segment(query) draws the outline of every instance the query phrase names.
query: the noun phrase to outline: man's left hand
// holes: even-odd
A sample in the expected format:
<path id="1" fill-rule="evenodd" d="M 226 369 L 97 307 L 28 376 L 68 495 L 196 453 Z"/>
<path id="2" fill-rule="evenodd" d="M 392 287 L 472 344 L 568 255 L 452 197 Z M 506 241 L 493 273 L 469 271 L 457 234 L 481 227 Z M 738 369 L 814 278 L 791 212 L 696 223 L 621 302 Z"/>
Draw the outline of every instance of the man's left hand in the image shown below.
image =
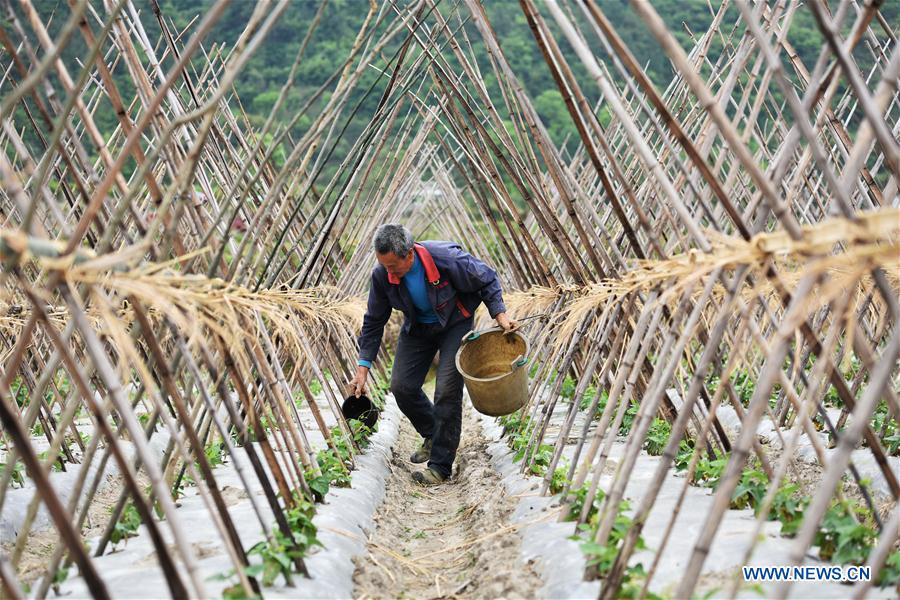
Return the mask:
<path id="1" fill-rule="evenodd" d="M 503 329 L 505 334 L 510 333 L 514 331 L 518 328 L 518 323 L 507 316 L 505 312 L 503 313 L 498 313 L 495 318 L 498 325 Z"/>

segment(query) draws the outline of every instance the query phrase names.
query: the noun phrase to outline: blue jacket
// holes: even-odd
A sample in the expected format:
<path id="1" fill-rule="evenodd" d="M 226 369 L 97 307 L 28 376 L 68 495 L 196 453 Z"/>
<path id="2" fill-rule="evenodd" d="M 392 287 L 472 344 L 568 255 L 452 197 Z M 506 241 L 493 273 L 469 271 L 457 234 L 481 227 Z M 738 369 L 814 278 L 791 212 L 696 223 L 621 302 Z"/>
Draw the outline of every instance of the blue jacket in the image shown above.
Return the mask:
<path id="1" fill-rule="evenodd" d="M 446 328 L 472 316 L 478 305 L 484 302 L 492 318 L 505 310 L 500 283 L 495 270 L 464 251 L 456 242 L 436 241 L 426 241 L 415 244 L 414 248 L 425 269 L 429 299 L 442 327 Z M 384 328 L 391 315 L 392 309 L 398 309 L 405 314 L 403 329 L 406 333 L 415 319 L 414 305 L 406 288 L 399 279 L 392 276 L 380 264 L 373 269 L 367 308 L 359 338 L 359 359 L 374 362 L 380 347 Z"/>

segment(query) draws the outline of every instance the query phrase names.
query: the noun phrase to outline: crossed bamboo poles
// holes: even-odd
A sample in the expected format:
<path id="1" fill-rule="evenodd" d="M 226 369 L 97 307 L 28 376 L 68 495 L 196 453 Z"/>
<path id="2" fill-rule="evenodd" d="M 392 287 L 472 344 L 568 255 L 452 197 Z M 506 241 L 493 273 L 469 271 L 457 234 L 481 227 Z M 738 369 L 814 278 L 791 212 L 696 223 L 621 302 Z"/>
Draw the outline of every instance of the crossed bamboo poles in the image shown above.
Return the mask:
<path id="1" fill-rule="evenodd" d="M 569 490 L 589 482 L 584 521 L 629 405 L 640 403 L 624 452 L 604 499 L 594 540 L 606 542 L 652 418 L 659 413 L 673 424 L 667 449 L 604 584 L 604 595 L 614 595 L 683 435 L 695 439 L 691 472 L 702 453 L 732 457 L 678 594 L 690 594 L 750 452 L 769 476 L 766 505 L 791 467 L 790 444 L 779 457 L 767 454 L 753 435 L 764 416 L 783 429 L 793 445 L 805 431 L 826 471 L 795 544 L 794 561 L 801 560 L 831 499 L 844 493 L 831 484 L 848 469 L 882 529 L 870 562 L 879 569 L 891 549 L 898 511 L 879 519 L 874 498 L 849 456 L 863 437 L 896 500 L 899 489 L 879 436 L 867 423 L 881 397 L 896 425 L 896 281 L 890 256 L 863 257 L 851 274 L 835 272 L 827 248 L 814 248 L 792 264 L 750 261 L 721 264 L 684 284 L 678 273 L 694 251 L 715 262 L 718 234 L 750 239 L 754 232 L 777 230 L 800 245 L 803 224 L 817 224 L 836 209 L 853 223 L 896 196 L 897 147 L 884 116 L 896 105 L 897 39 L 873 2 L 860 7 L 846 41 L 835 33 L 851 12 L 846 1 L 830 15 L 816 5 L 738 6 L 737 28 L 728 22 L 724 5 L 687 55 L 647 2 L 633 7 L 672 61 L 677 75 L 664 91 L 656 90 L 600 8 L 592 2 L 536 5 L 522 0 L 523 14 L 558 86 L 578 136 L 562 149 L 551 140 L 479 3 L 372 3 L 345 64 L 307 98 L 285 127 L 275 119 L 327 4 L 316 10 L 270 116 L 258 133 L 231 103 L 233 79 L 286 7 L 284 3 L 261 3 L 236 47 L 204 49 L 201 41 L 225 8 L 221 2 L 184 34 L 153 4 L 163 37 L 155 46 L 133 4 L 119 1 L 86 21 L 87 3 L 74 2 L 56 40 L 50 40 L 39 14 L 25 3 L 0 41 L 13 59 L 3 77 L 19 79 L 1 106 L 4 141 L 15 149 L 15 162 L 1 155 L 4 221 L 29 235 L 14 238 L 37 253 L 71 255 L 82 235 L 100 260 L 129 249 L 129 271 L 152 259 L 205 277 L 199 287 L 213 293 L 219 275 L 243 297 L 336 284 L 338 297 L 362 296 L 367 284 L 369 235 L 376 223 L 403 219 L 422 237 L 457 239 L 498 266 L 508 289 L 527 290 L 512 300 L 522 315 L 541 309 L 571 317 L 541 329 L 534 343 L 539 360 L 527 412 L 534 422 L 523 470 L 546 438 L 567 372 L 579 380 L 557 437 L 544 491 L 573 432 L 577 448 L 568 470 Z M 200 449 L 207 441 L 235 430 L 246 451 L 251 428 L 264 455 L 250 460 L 282 529 L 281 505 L 305 486 L 302 466 L 316 468 L 291 392 L 319 410 L 306 380 L 340 380 L 352 348 L 351 326 L 309 331 L 290 320 L 243 313 L 229 333 L 207 321 L 211 342 L 198 344 L 176 313 L 156 312 L 147 297 L 124 295 L 65 274 L 79 264 L 26 259 L 9 251 L 4 277 L 4 428 L 32 474 L 53 464 L 85 471 L 95 455 L 117 461 L 127 481 L 104 534 L 106 538 L 130 498 L 162 547 L 149 507 L 169 496 L 162 482 L 192 474 L 239 572 L 246 560 Z M 100 597 L 104 590 L 77 538 L 98 483 L 96 477 L 63 508 L 39 475 L 31 513 L 46 502 L 63 536 L 37 593 L 44 596 L 66 551 Z M 345 129 L 361 105 L 351 95 L 372 63 L 385 65 L 363 97 L 381 97 L 375 114 L 345 156 L 334 155 Z M 811 73 L 795 55 L 788 32 L 798 10 L 813 10 L 826 42 Z M 117 440 L 152 435 L 159 420 L 174 434 L 161 465 L 141 447 L 129 466 Z M 189 582 L 166 556 L 161 562 L 173 594 L 203 593 L 188 546 L 177 543 Z M 80 406 L 117 418 L 104 433 L 82 441 L 74 416 Z M 77 30 L 91 50 L 74 78 L 57 58 Z M 29 145 L 7 117 L 29 97 L 41 116 L 28 113 L 27 127 L 40 141 Z M 120 127 L 106 140 L 92 118 L 107 99 L 116 110 Z M 480 40 L 502 95 L 489 96 L 470 36 Z M 740 370 L 760 374 L 753 397 L 744 405 L 730 380 Z M 26 439 L 38 418 L 52 448 L 41 465 Z M 837 455 L 828 463 L 814 433 L 816 415 L 837 439 Z M 289 131 L 331 85 L 331 96 L 296 142 Z M 121 62 L 139 90 L 127 105 L 110 73 Z M 581 410 L 578 401 L 591 383 L 608 392 L 607 404 Z M 842 402 L 841 417 L 832 422 L 821 399 L 830 384 Z M 727 432 L 715 415 L 726 404 L 742 419 L 739 432 Z M 23 413 L 10 399 L 17 374 L 32 395 Z M 838 256 L 857 257 L 866 244 L 851 236 L 838 239 Z M 863 42 L 872 55 L 868 73 L 859 73 L 850 53 Z M 64 89 L 53 97 L 37 84 L 52 69 Z M 837 367 L 852 356 L 863 365 L 847 383 Z M 29 522 L 10 556 L 14 567 L 28 543 Z M 136 484 L 142 466 L 156 487 L 149 495 Z M 677 518 L 676 509 L 654 563 L 660 562 Z M 123 356 L 138 375 L 118 374 L 113 366 Z M 142 433 L 130 403 L 151 415 Z M 31 28 L 46 52 L 40 60 L 25 30 Z M 3 585 L 17 591 L 12 572 L 2 562 Z M 0 507 L 14 475 L 8 466 L 0 490 Z M 271 417 L 277 428 L 267 433 L 254 415 Z M 589 76 L 582 81 L 570 65 L 574 55 Z M 94 388 L 113 401 L 112 407 L 92 401 Z M 598 101 L 615 117 L 605 124 L 597 114 Z M 595 57 L 587 38 L 598 40 L 607 55 Z M 893 234 L 865 239 L 892 248 Z M 60 367 L 76 385 L 60 390 Z M 120 168 L 129 160 L 138 166 L 129 179 Z M 41 240 L 65 239 L 62 253 Z M 330 411 L 338 398 L 324 385 Z M 324 181 L 329 160 L 340 167 Z M 230 422 L 213 418 L 224 405 Z M 679 407 L 666 392 L 681 389 Z M 714 38 L 724 49 L 710 58 Z M 248 593 L 257 582 L 241 577 Z M 649 589 L 656 563 L 642 584 Z M 767 403 L 777 383 L 776 405 Z"/>
<path id="2" fill-rule="evenodd" d="M 620 337 L 612 343 L 609 337 L 610 326 L 615 322 L 609 319 L 621 319 L 623 305 L 628 306 L 627 302 L 633 302 L 633 299 L 615 298 L 605 306 L 607 310 L 599 318 L 595 337 L 587 334 L 587 325 L 570 329 L 562 337 L 568 339 L 568 352 L 557 351 L 552 353 L 541 352 L 542 345 L 539 341 L 537 354 L 553 356 L 550 366 L 544 365 L 544 371 L 539 371 L 538 378 L 541 374 L 549 375 L 551 372 L 563 373 L 573 365 L 579 366 L 576 359 L 579 350 L 579 343 L 587 340 L 604 348 L 604 351 L 596 352 L 591 356 L 587 373 L 579 370 L 578 374 L 581 379 L 581 389 L 576 390 L 576 399 L 591 380 L 592 375 L 605 351 L 610 348 L 606 363 L 597 379 L 605 384 L 604 378 L 613 379 L 607 411 L 596 430 L 595 440 L 598 440 L 605 432 L 617 430 L 627 405 L 627 399 L 638 391 L 643 391 L 646 397 L 648 385 L 656 384 L 655 393 L 651 397 L 658 398 L 667 381 L 672 375 L 677 364 L 677 359 L 672 359 L 668 364 L 663 364 L 651 371 L 649 384 L 642 384 L 641 379 L 644 375 L 639 370 L 630 370 L 633 365 L 643 362 L 654 343 L 661 343 L 666 352 L 678 348 L 674 356 L 680 355 L 688 343 L 691 335 L 685 335 L 684 331 L 691 332 L 696 327 L 696 320 L 703 313 L 695 309 L 688 324 L 683 326 L 676 318 L 683 320 L 687 315 L 665 316 L 674 320 L 671 332 L 662 340 L 657 340 L 652 330 L 660 326 L 665 312 L 665 307 L 659 307 L 657 314 L 647 312 L 640 313 L 641 318 L 634 328 L 635 333 L 624 357 L 625 361 L 610 365 L 617 356 L 615 349 L 622 347 L 623 337 L 631 333 L 627 319 L 619 332 Z M 686 577 L 678 593 L 690 593 L 703 562 L 703 554 L 708 551 L 709 540 L 714 535 L 718 521 L 726 507 L 750 446 L 755 444 L 759 459 L 770 474 L 772 473 L 771 467 L 767 467 L 767 460 L 752 437 L 764 408 L 762 398 L 767 398 L 772 383 L 779 378 L 786 389 L 789 387 L 791 377 L 775 366 L 784 357 L 784 349 L 788 346 L 786 341 L 790 337 L 785 331 L 779 334 L 774 345 L 767 342 L 766 336 L 775 338 L 779 320 L 772 318 L 771 322 L 764 322 L 761 328 L 755 321 L 758 318 L 746 307 L 741 313 L 750 319 L 756 342 L 763 351 L 761 355 L 772 353 L 768 361 L 769 371 L 767 373 L 769 380 L 765 380 L 759 388 L 765 390 L 759 392 L 751 400 L 752 411 L 742 429 L 743 435 L 732 455 L 740 458 L 731 460 L 730 470 L 717 494 L 717 513 L 709 521 L 691 565 L 692 572 Z M 797 102 L 790 104 L 791 109 L 795 111 L 795 118 L 798 123 L 786 138 L 780 153 L 782 160 L 776 163 L 776 172 L 783 175 L 789 163 L 786 158 L 791 156 L 800 138 L 795 134 L 797 131 L 812 142 L 805 150 L 799 162 L 798 174 L 808 167 L 811 155 L 821 170 L 831 192 L 834 192 L 840 209 L 848 217 L 855 218 L 851 192 L 853 186 L 857 185 L 858 174 L 862 179 L 862 185 L 864 191 L 867 184 L 871 188 L 871 173 L 863 173 L 859 156 L 864 156 L 859 148 L 868 148 L 872 134 L 869 133 L 866 139 L 859 141 L 857 147 L 833 147 L 824 151 L 813 136 L 813 133 L 799 112 L 801 109 Z M 834 430 L 834 424 L 831 423 L 816 395 L 820 389 L 819 383 L 821 376 L 830 378 L 830 383 L 835 386 L 843 402 L 847 404 L 841 419 L 856 405 L 847 385 L 842 381 L 835 365 L 827 357 L 826 351 L 834 348 L 837 343 L 836 333 L 829 338 L 831 340 L 827 348 L 823 348 L 803 313 L 803 306 L 809 304 L 807 295 L 813 282 L 810 274 L 805 281 L 806 285 L 799 288 L 799 294 L 793 284 L 789 288 L 777 276 L 775 271 L 768 269 L 761 274 L 775 283 L 775 288 L 790 312 L 787 314 L 795 318 L 795 315 L 803 315 L 798 324 L 791 325 L 789 331 L 797 331 L 797 327 L 810 345 L 805 352 L 804 359 L 813 353 L 821 357 L 818 366 L 814 371 L 816 381 L 804 381 L 800 384 L 806 388 L 805 398 L 798 398 L 798 392 L 792 390 L 781 397 L 778 410 L 782 422 L 789 418 L 790 408 L 785 404 L 785 395 L 795 407 L 795 411 L 804 399 L 815 400 L 820 413 L 827 423 Z M 786 206 L 765 175 L 757 166 L 755 158 L 751 156 L 745 147 L 745 142 L 737 134 L 732 124 L 724 117 L 724 112 L 715 109 L 708 111 L 723 131 L 722 135 L 730 146 L 736 147 L 740 164 L 749 171 L 753 179 L 762 188 L 762 196 L 770 205 L 774 213 L 784 221 L 785 231 L 794 238 L 800 235 L 797 218 L 786 210 Z M 897 282 L 888 282 L 878 261 L 868 263 L 868 267 L 873 268 L 873 280 L 877 289 L 872 289 L 871 282 L 864 293 L 863 303 L 852 305 L 852 308 L 859 308 L 863 317 L 860 321 L 871 332 L 874 330 L 882 335 L 890 331 L 885 327 L 895 320 L 895 301 L 894 299 Z M 847 319 L 846 306 L 842 308 L 836 306 L 822 308 L 816 320 L 821 323 L 830 312 L 836 312 L 842 320 L 826 325 L 840 329 L 846 321 L 852 350 L 840 348 L 841 353 L 856 352 L 867 357 L 868 369 L 880 365 L 889 372 L 894 360 L 893 342 L 888 341 L 880 362 L 874 361 L 876 354 L 868 344 L 888 339 L 877 335 L 870 337 L 869 341 L 860 338 L 858 329 L 851 325 L 857 319 Z M 717 316 L 717 325 L 713 327 L 713 335 L 711 338 L 704 331 L 698 332 L 701 340 L 709 350 L 701 358 L 701 364 L 695 369 L 694 384 L 688 394 L 687 403 L 682 407 L 683 412 L 693 404 L 699 392 L 703 394 L 707 406 L 710 406 L 710 400 L 702 384 L 703 379 L 700 375 L 716 357 L 717 345 L 725 333 L 726 319 L 734 307 L 728 302 L 723 305 L 726 307 Z M 690 85 L 708 110 L 716 104 L 701 78 L 697 77 L 687 58 L 677 46 L 669 42 L 670 37 L 646 5 L 640 3 L 639 8 L 653 29 L 660 36 L 667 51 L 671 51 L 678 67 L 689 80 Z M 710 186 L 722 201 L 728 198 L 721 185 L 716 185 L 713 172 L 703 163 L 702 153 L 692 146 L 689 137 L 685 136 L 677 120 L 677 122 L 656 93 L 651 88 L 648 92 L 651 100 L 663 117 L 671 133 L 682 143 L 703 177 L 712 182 Z M 464 151 L 469 156 L 476 155 L 478 148 L 470 148 L 475 139 L 464 127 L 452 122 L 459 121 L 462 111 L 468 111 L 470 116 L 475 112 L 466 107 L 465 93 L 447 86 L 463 108 L 461 111 L 448 105 L 447 110 L 449 126 L 459 138 L 463 138 L 468 146 Z M 613 484 L 616 491 L 611 500 L 605 501 L 604 524 L 598 529 L 597 541 L 602 542 L 608 536 L 612 521 L 617 513 L 616 505 L 628 480 L 629 470 L 627 467 L 620 468 L 616 482 Z M 884 452 L 880 445 L 874 431 L 867 430 L 866 425 L 857 426 L 861 431 L 855 433 L 865 435 L 873 454 L 876 457 L 893 497 L 896 498 L 898 490 L 896 476 L 887 465 Z M 558 395 L 558 388 L 550 392 L 549 398 L 543 398 L 546 403 L 536 402 L 532 406 L 532 416 L 542 416 L 541 422 L 534 430 L 535 434 L 532 439 L 530 449 L 539 445 L 552 413 L 553 404 Z M 635 432 L 631 434 L 629 444 L 630 459 L 633 462 L 634 456 L 639 452 L 648 422 L 655 412 L 655 407 L 651 403 L 642 403 Z M 874 406 L 870 399 L 879 397 L 879 394 L 885 394 L 894 412 L 896 411 L 894 392 L 887 383 L 889 375 L 881 373 L 882 377 L 877 383 L 877 389 L 872 392 L 867 407 L 860 407 L 855 414 L 863 422 L 869 417 Z M 819 512 L 811 521 L 808 520 L 804 534 L 806 547 L 799 543 L 794 559 L 800 559 L 811 541 L 811 532 L 814 532 L 817 522 L 832 495 L 832 487 L 819 493 L 816 508 Z M 835 152 L 843 151 L 844 155 L 852 155 L 857 159 L 845 173 L 842 186 L 834 176 L 828 175 L 831 168 L 828 164 L 829 152 L 834 159 L 840 158 Z M 823 71 L 824 64 L 820 63 L 816 70 L 821 74 L 809 88 L 817 94 L 828 88 L 836 69 L 833 66 Z M 808 203 L 811 212 L 805 210 L 800 213 L 803 221 L 814 222 L 820 220 L 831 202 Z M 645 170 L 653 172 L 664 187 L 669 184 L 660 170 L 655 158 L 659 153 L 644 151 L 641 158 L 645 161 Z M 752 227 L 746 226 L 733 206 L 728 205 L 716 208 L 720 216 L 726 212 L 735 222 L 734 227 L 747 238 Z M 511 82 L 512 87 L 516 86 L 514 78 L 509 76 L 510 70 L 505 66 L 501 51 L 496 45 L 493 47 L 492 56 L 498 64 L 497 72 L 504 76 L 503 81 Z M 559 441 L 565 439 L 573 419 L 574 410 L 571 412 L 561 432 L 559 432 L 554 461 L 548 471 L 548 480 L 564 445 Z M 640 147 L 642 136 L 646 135 L 646 131 L 638 131 L 636 126 L 619 136 L 619 139 L 625 138 L 631 145 Z M 638 527 L 631 528 L 631 545 L 619 554 L 617 567 L 621 576 L 621 568 L 625 564 L 639 531 Z M 876 7 L 868 6 L 858 20 L 854 32 L 862 31 L 871 22 Z M 541 35 L 540 20 L 528 3 L 523 3 L 526 14 L 531 14 L 532 24 L 537 36 Z M 869 190 L 859 199 L 864 202 L 863 206 L 870 205 L 871 199 L 885 198 L 881 190 Z M 849 140 L 840 124 L 840 119 L 833 120 L 838 123 L 828 128 L 827 131 L 836 131 L 839 142 L 846 144 Z M 616 93 L 606 81 L 603 87 L 604 99 L 608 104 L 616 104 Z M 574 479 L 579 484 L 584 475 L 584 465 L 589 465 L 597 450 L 595 444 L 582 464 L 581 476 Z M 610 411 L 619 399 L 620 389 L 626 401 L 618 405 L 621 407 L 616 413 L 616 417 L 611 426 L 608 426 L 612 413 Z M 860 484 L 863 496 L 868 500 L 870 508 L 875 508 L 858 474 L 851 466 L 851 471 Z M 562 289 L 555 299 L 550 295 L 548 305 L 557 309 L 560 307 L 553 300 L 563 302 L 563 297 L 569 291 Z M 740 285 L 730 285 L 725 279 L 723 283 L 733 298 L 741 292 L 742 282 Z M 510 114 L 523 113 L 523 119 L 528 120 L 529 106 L 517 106 L 510 109 Z M 551 235 L 544 223 L 551 222 L 550 230 L 557 231 L 553 225 L 553 217 L 544 213 L 545 222 L 539 225 L 545 234 Z M 883 82 L 893 81 L 893 62 L 887 62 Z M 709 410 L 707 429 L 704 430 L 703 438 L 710 427 L 717 427 L 714 409 Z M 597 7 L 587 3 L 587 10 L 602 24 L 602 14 Z M 565 15 L 558 11 L 554 14 L 562 24 L 563 31 L 571 30 L 573 24 L 565 22 Z M 629 112 L 624 106 L 618 106 L 617 116 L 626 123 L 630 117 Z M 605 461 L 605 455 L 601 454 L 600 460 L 594 463 L 595 483 Z M 893 153 L 895 144 L 883 138 L 881 150 L 888 154 Z M 745 50 L 748 39 L 762 43 L 762 35 L 758 28 L 752 31 L 753 38 L 745 38 L 743 42 Z M 746 204 L 752 210 L 751 215 L 760 210 L 760 199 L 753 198 Z M 881 311 L 874 316 L 874 324 L 864 317 L 870 316 L 873 302 L 879 304 Z M 497 152 L 496 144 L 487 138 L 482 142 L 487 152 Z M 596 140 L 583 139 L 584 146 L 591 153 L 591 149 L 599 146 Z M 548 62 L 552 65 L 554 61 L 564 62 L 558 51 L 553 55 L 548 51 Z M 608 594 L 614 594 L 616 589 L 615 571 L 609 581 L 612 585 L 606 588 Z M 489 176 L 496 178 L 496 175 L 483 165 L 477 165 L 473 170 L 477 172 L 488 172 Z M 721 380 L 725 381 L 737 365 L 734 358 Z M 610 32 L 609 24 L 606 23 L 606 32 L 611 39 L 610 44 L 623 48 Z M 698 229 L 689 230 L 702 249 L 703 238 L 698 235 Z M 719 432 L 720 443 L 727 450 L 732 443 Z M 703 290 L 707 297 L 712 292 L 715 277 L 706 284 L 706 289 Z M 724 389 L 734 399 L 734 390 L 727 383 L 718 392 L 720 395 Z M 485 41 L 490 48 L 490 27 L 479 28 L 488 39 Z M 604 77 L 603 70 L 599 65 L 592 65 L 598 79 Z M 685 429 L 676 429 L 676 435 L 673 435 L 674 448 Z M 879 96 L 885 100 L 881 107 L 886 107 L 893 100 L 890 94 Z M 592 60 L 590 51 L 582 49 L 582 58 L 590 63 Z M 808 424 L 804 422 L 808 415 L 800 409 L 799 414 L 802 415 L 797 421 L 807 427 Z M 579 116 L 574 109 L 577 106 L 575 102 L 569 105 L 574 119 L 578 122 Z M 578 44 L 580 39 L 576 34 L 567 37 L 574 46 Z M 772 76 L 783 85 L 783 76 L 776 69 Z M 649 82 L 639 77 L 637 82 L 647 91 Z M 645 497 L 645 505 L 653 505 L 653 492 Z M 535 144 L 540 145 L 548 141 L 539 135 L 535 136 Z M 890 547 L 891 535 L 888 533 L 886 539 L 889 540 L 879 548 L 883 550 Z M 763 45 L 763 50 L 768 53 L 766 60 L 772 61 L 769 57 L 773 54 L 770 47 Z M 540 206 L 529 202 L 529 208 L 536 213 L 540 211 Z M 754 101 L 754 120 L 762 102 Z M 578 128 L 583 138 L 588 138 L 587 127 Z M 858 389 L 864 375 L 853 382 L 854 391 Z M 806 104 L 812 104 L 822 97 L 810 96 Z M 804 181 L 796 178 L 791 182 L 794 189 Z M 562 74 L 556 79 L 562 89 L 565 81 Z M 515 169 L 509 167 L 505 174 L 516 177 Z M 868 120 L 877 121 L 881 117 L 867 113 Z M 780 480 L 779 476 L 769 489 L 770 495 Z M 573 94 L 571 90 L 561 89 L 565 98 Z M 893 175 L 890 175 L 887 187 L 889 191 L 893 185 Z M 820 114 L 827 114 L 833 111 L 825 105 Z M 605 451 L 608 452 L 612 437 L 607 437 Z M 628 232 L 635 229 L 625 222 L 623 228 Z M 591 156 L 595 167 L 600 162 L 599 157 Z M 559 242 L 557 249 L 565 254 L 565 246 Z M 491 131 L 503 140 L 503 133 L 496 130 Z M 829 473 L 842 472 L 846 465 L 837 470 L 832 468 Z M 473 6 L 473 13 L 477 19 L 480 11 Z M 469 126 L 477 130 L 479 125 L 472 121 Z M 668 201 L 678 198 L 670 191 Z M 578 278 L 576 268 L 572 270 L 571 277 Z M 859 33 L 852 34 L 856 42 L 861 37 Z M 602 167 L 598 168 L 598 176 L 603 179 Z M 800 76 L 808 80 L 809 75 L 801 71 Z M 660 266 L 661 273 L 665 274 L 665 263 Z M 581 99 L 580 106 L 589 106 L 589 104 Z M 664 474 L 668 465 L 663 465 L 660 472 Z M 555 191 L 564 196 L 565 190 L 558 189 Z M 766 310 L 771 311 L 771 304 L 765 303 Z M 808 379 L 805 373 L 800 372 L 801 379 Z M 561 73 L 565 74 L 566 68 L 560 64 Z M 550 48 L 554 45 L 549 40 L 545 46 Z M 684 219 L 684 207 L 678 213 Z M 590 495 L 584 505 L 591 505 Z M 506 164 L 503 158 L 497 160 L 506 167 Z M 713 399 L 714 407 L 721 398 Z M 550 39 L 553 38 L 544 31 L 543 35 Z M 518 98 L 524 105 L 527 99 Z M 787 24 L 779 26 L 786 31 Z M 576 97 L 580 95 L 576 88 L 574 94 Z M 611 161 L 615 165 L 617 161 L 614 156 Z M 853 447 L 853 443 L 846 442 L 848 447 Z M 526 238 L 523 243 L 527 245 L 530 241 Z M 764 99 L 765 93 L 760 94 L 759 98 Z M 540 386 L 535 386 L 535 391 L 541 390 Z M 742 60 L 746 60 L 747 54 L 742 55 Z M 530 466 L 523 463 L 523 470 Z M 554 5 L 551 2 L 550 7 L 552 13 Z M 876 165 L 883 161 L 877 158 Z M 687 307 L 680 308 L 683 314 Z M 760 520 L 765 519 L 765 510 Z M 615 198 L 609 198 L 613 205 Z M 705 217 L 713 211 L 706 211 Z M 589 122 L 592 115 L 586 117 Z M 621 214 L 621 208 L 615 212 Z M 756 289 L 756 285 L 752 285 L 751 289 Z M 533 305 L 527 308 L 535 310 Z M 587 427 L 581 437 L 587 433 Z M 532 127 L 532 132 L 539 127 Z M 690 225 L 690 214 L 687 220 Z M 638 307 L 644 306 L 642 301 Z M 555 225 L 564 230 L 563 226 Z M 646 341 L 641 345 L 642 338 Z M 817 118 L 819 124 L 823 121 Z M 846 462 L 847 455 L 842 460 Z M 704 149 L 708 154 L 709 148 Z M 560 385 L 561 377 L 557 380 Z M 777 20 L 773 17 L 773 24 Z M 614 137 L 606 133 L 607 137 Z M 885 87 L 880 85 L 879 90 Z M 568 82 L 574 85 L 574 81 Z M 572 407 L 577 405 L 573 402 Z"/>

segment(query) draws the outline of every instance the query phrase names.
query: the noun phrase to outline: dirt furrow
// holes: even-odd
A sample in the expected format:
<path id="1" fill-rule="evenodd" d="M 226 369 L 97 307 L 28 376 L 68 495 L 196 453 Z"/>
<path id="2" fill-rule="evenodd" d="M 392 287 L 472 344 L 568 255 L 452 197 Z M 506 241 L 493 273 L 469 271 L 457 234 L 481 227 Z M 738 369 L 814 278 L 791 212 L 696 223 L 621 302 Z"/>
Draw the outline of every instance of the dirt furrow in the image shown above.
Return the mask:
<path id="1" fill-rule="evenodd" d="M 519 538 L 508 518 L 515 505 L 515 499 L 507 496 L 498 476 L 491 466 L 485 440 L 471 407 L 464 409 L 462 438 L 453 476 L 443 484 L 429 488 L 412 482 L 411 473 L 423 466 L 410 463 L 408 457 L 421 441 L 408 421 L 403 420 L 391 465 L 392 473 L 387 482 L 385 499 L 375 518 L 376 528 L 369 540 L 367 555 L 356 559 L 357 568 L 354 577 L 356 598 L 406 597 L 419 598 L 533 598 L 542 583 L 531 566 L 522 563 L 519 558 Z"/>

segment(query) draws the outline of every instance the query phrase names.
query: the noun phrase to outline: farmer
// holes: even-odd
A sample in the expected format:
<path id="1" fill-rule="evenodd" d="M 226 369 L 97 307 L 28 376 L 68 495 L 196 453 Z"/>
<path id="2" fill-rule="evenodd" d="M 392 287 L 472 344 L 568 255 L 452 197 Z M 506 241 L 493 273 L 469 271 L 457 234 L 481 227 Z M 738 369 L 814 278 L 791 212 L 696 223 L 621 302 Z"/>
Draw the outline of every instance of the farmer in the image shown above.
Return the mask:
<path id="1" fill-rule="evenodd" d="M 512 331 L 517 324 L 506 316 L 499 279 L 495 271 L 463 250 L 454 242 L 434 241 L 414 242 L 411 232 L 400 224 L 384 224 L 377 229 L 373 244 L 378 265 L 373 269 L 367 309 L 359 339 L 359 358 L 356 374 L 350 385 L 353 395 L 365 394 L 368 373 L 380 347 L 384 328 L 394 308 L 402 311 L 405 316 L 394 360 L 390 387 L 399 407 L 423 439 L 421 446 L 409 458 L 414 463 L 428 463 L 426 469 L 412 474 L 415 481 L 428 485 L 441 483 L 450 476 L 461 434 L 463 380 L 455 365 L 455 356 L 464 334 L 473 329 L 473 314 L 480 303 L 484 302 L 490 314 L 505 331 Z M 421 388 L 436 352 L 440 354 L 433 405 Z"/>

